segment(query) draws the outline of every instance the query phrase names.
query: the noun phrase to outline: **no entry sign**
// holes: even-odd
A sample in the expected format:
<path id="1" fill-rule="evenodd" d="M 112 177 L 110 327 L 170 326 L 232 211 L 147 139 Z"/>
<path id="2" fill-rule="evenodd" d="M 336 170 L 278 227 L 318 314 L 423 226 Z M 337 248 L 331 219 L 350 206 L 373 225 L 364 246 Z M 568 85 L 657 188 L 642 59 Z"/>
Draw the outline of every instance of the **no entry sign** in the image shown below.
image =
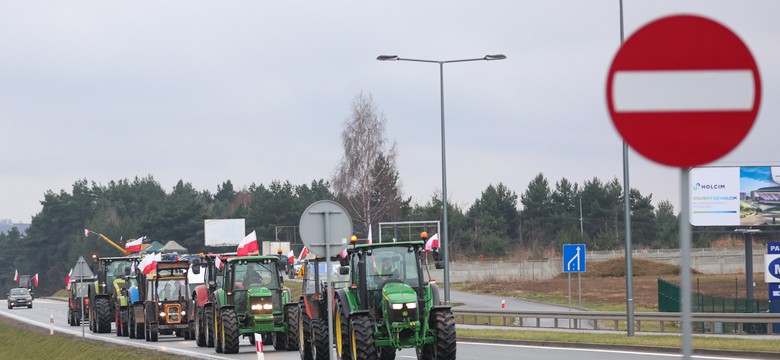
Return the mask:
<path id="1" fill-rule="evenodd" d="M 717 22 L 698 16 L 680 15 L 659 19 L 641 28 L 625 42 L 613 60 L 607 80 L 607 102 L 614 125 L 625 141 L 638 153 L 658 163 L 680 167 L 691 167 L 711 162 L 725 155 L 739 144 L 752 127 L 758 111 L 761 98 L 760 78 L 756 63 L 747 46 L 730 30 Z"/>

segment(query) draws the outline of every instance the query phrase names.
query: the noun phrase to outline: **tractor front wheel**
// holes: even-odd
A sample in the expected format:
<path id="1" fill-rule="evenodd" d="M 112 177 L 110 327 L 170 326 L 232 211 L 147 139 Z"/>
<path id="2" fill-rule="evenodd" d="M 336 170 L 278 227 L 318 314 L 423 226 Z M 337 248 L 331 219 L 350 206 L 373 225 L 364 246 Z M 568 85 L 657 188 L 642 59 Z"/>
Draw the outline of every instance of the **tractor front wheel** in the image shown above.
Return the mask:
<path id="1" fill-rule="evenodd" d="M 434 352 L 433 360 L 452 360 L 456 359 L 456 333 L 454 317 L 450 309 L 445 310 L 438 310 L 433 313 L 433 326 L 435 326 L 436 332 L 436 343 L 433 348 Z"/>
<path id="2" fill-rule="evenodd" d="M 157 324 L 148 324 L 149 330 L 149 341 L 153 342 L 157 342 L 158 341 L 159 333 L 159 329 Z"/>
<path id="3" fill-rule="evenodd" d="M 351 332 L 350 332 L 352 356 L 353 359 L 370 360 L 377 360 L 378 354 L 375 344 L 374 333 L 374 328 L 372 320 L 369 316 L 362 315 L 360 316 L 355 316 L 351 321 Z"/>
<path id="4" fill-rule="evenodd" d="M 396 349 L 391 347 L 380 347 L 382 348 L 378 348 L 379 359 L 382 360 L 395 360 L 396 356 Z"/>
<path id="5" fill-rule="evenodd" d="M 217 309 L 213 309 L 214 316 L 212 316 L 214 325 L 213 329 L 214 333 L 214 348 L 217 353 L 223 353 L 223 346 L 222 337 L 224 336 L 223 332 L 224 330 L 224 326 L 221 322 L 221 318 L 217 317 L 218 313 Z"/>
<path id="6" fill-rule="evenodd" d="M 238 353 L 239 347 L 239 331 L 238 320 L 234 309 L 230 308 L 221 310 L 222 347 L 225 354 L 231 354 Z"/>
<path id="7" fill-rule="evenodd" d="M 197 347 L 206 347 L 206 340 L 204 328 L 204 322 L 202 318 L 202 313 L 201 308 L 195 307 L 195 312 L 194 316 L 195 320 L 195 339 Z"/>
<path id="8" fill-rule="evenodd" d="M 348 315 L 344 314 L 340 305 L 340 302 L 337 302 L 336 309 L 334 309 L 334 317 L 335 315 L 334 324 L 334 341 L 336 344 L 336 355 L 339 360 L 351 360 L 352 356 Z"/>

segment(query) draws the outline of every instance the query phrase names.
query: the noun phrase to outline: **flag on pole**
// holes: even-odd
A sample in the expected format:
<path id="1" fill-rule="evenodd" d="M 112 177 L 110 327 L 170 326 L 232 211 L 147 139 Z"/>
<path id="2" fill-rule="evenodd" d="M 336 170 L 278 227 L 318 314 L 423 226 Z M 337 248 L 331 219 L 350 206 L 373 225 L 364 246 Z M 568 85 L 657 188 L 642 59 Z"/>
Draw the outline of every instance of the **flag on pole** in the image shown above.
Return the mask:
<path id="1" fill-rule="evenodd" d="M 71 289 L 71 285 L 70 281 L 71 279 L 72 269 L 70 269 L 69 273 L 66 278 L 65 280 L 66 284 L 66 290 L 70 291 Z"/>
<path id="2" fill-rule="evenodd" d="M 135 273 L 136 269 L 136 262 L 134 261 L 132 261 L 131 266 L 131 270 L 130 268 L 131 273 Z"/>
<path id="3" fill-rule="evenodd" d="M 135 240 L 129 241 L 126 243 L 125 248 L 126 251 L 132 253 L 137 253 L 141 251 L 142 247 L 143 240 L 145 239 L 145 235 Z"/>
<path id="4" fill-rule="evenodd" d="M 309 252 L 307 247 L 305 245 L 301 252 L 297 261 L 298 262 L 300 263 L 301 262 L 305 259 Z"/>
<path id="5" fill-rule="evenodd" d="M 39 285 L 39 277 L 37 272 L 33 278 L 33 283 L 35 287 L 38 287 Z"/>
<path id="6" fill-rule="evenodd" d="M 224 266 L 224 265 L 220 257 L 218 255 L 215 260 L 215 264 L 216 268 L 221 270 Z"/>
<path id="7" fill-rule="evenodd" d="M 339 254 L 339 255 L 342 259 L 346 259 L 346 258 L 348 254 L 348 247 L 347 245 Z"/>
<path id="8" fill-rule="evenodd" d="M 88 237 L 90 233 L 90 230 L 86 229 L 84 229 L 85 237 Z"/>
<path id="9" fill-rule="evenodd" d="M 424 248 L 425 252 L 429 252 L 435 248 L 439 248 L 439 240 L 438 233 L 436 233 L 428 239 L 426 243 Z"/>
<path id="10" fill-rule="evenodd" d="M 156 265 L 157 261 L 161 261 L 161 253 L 156 254 L 150 254 L 146 255 L 139 265 L 139 267 L 144 275 L 148 274 L 152 271 L 156 269 Z"/>
<path id="11" fill-rule="evenodd" d="M 18 270 L 15 269 L 14 282 L 18 284 L 19 283 L 19 279 Z"/>
<path id="12" fill-rule="evenodd" d="M 294 251 L 291 249 L 288 254 L 288 263 L 294 263 L 295 259 Z"/>
<path id="13" fill-rule="evenodd" d="M 237 256 L 246 256 L 252 253 L 259 253 L 259 247 L 257 238 L 256 231 L 253 231 L 244 238 L 239 244 L 237 250 Z"/>
<path id="14" fill-rule="evenodd" d="M 369 226 L 367 238 L 367 244 L 371 244 L 373 243 L 372 234 L 372 229 L 370 223 Z"/>

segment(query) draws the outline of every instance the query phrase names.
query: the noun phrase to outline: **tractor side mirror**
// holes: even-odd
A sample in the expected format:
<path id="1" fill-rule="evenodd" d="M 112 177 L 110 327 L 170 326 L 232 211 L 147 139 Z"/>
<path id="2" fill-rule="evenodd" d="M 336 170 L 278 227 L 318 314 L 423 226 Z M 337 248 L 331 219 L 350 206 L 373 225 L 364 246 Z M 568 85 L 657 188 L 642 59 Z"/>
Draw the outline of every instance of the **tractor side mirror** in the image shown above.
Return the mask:
<path id="1" fill-rule="evenodd" d="M 439 261 L 439 256 L 440 258 L 439 254 L 438 249 L 432 252 L 432 254 L 434 261 Z"/>
<path id="2" fill-rule="evenodd" d="M 436 261 L 435 264 L 435 268 L 438 269 L 444 269 L 444 262 L 442 261 Z"/>
<path id="3" fill-rule="evenodd" d="M 348 275 L 349 273 L 349 267 L 345 266 L 342 265 L 339 269 L 339 275 Z"/>
<path id="4" fill-rule="evenodd" d="M 191 267 L 192 273 L 197 275 L 200 274 L 200 263 L 198 262 L 193 262 Z"/>

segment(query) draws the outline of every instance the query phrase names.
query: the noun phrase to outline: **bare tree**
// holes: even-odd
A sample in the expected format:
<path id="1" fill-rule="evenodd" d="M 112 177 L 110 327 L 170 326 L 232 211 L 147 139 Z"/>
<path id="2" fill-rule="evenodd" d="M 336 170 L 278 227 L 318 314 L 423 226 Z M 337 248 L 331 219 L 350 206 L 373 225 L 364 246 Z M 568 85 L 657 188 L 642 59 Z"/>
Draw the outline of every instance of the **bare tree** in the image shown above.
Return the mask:
<path id="1" fill-rule="evenodd" d="M 341 135 L 344 152 L 333 182 L 336 199 L 349 210 L 353 219 L 361 223 L 365 230 L 374 222 L 397 220 L 400 214 L 401 198 L 399 175 L 396 166 L 396 143 L 390 144 L 385 135 L 385 127 L 386 119 L 374 103 L 371 95 L 365 96 L 361 92 L 352 103 L 352 114 L 344 123 L 344 128 Z"/>

